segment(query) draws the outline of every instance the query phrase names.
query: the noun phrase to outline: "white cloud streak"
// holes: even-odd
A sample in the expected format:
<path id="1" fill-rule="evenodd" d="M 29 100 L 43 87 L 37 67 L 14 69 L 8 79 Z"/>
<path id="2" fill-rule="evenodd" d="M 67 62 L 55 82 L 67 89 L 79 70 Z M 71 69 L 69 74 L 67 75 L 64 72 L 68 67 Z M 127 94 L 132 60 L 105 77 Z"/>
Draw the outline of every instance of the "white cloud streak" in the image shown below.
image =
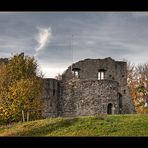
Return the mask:
<path id="1" fill-rule="evenodd" d="M 44 47 L 49 43 L 50 43 L 52 36 L 52 31 L 50 27 L 48 28 L 38 28 L 39 32 L 36 38 L 37 44 L 38 42 L 38 47 L 35 49 L 37 53 L 38 52 L 42 50 L 44 50 Z"/>

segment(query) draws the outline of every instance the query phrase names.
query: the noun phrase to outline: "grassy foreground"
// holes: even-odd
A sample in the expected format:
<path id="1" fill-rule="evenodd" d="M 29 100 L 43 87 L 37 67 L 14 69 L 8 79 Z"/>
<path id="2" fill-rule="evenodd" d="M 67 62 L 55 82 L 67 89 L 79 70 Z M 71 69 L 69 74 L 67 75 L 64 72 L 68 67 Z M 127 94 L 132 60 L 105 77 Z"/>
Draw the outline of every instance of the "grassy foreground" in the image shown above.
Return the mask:
<path id="1" fill-rule="evenodd" d="M 80 117 L 76 118 L 50 118 L 42 120 L 31 121 L 22 123 L 17 123 L 10 125 L 5 126 L 3 125 L 0 126 L 0 136 L 148 136 L 148 115 L 140 115 L 136 114 L 134 115 L 102 115 L 93 117 L 93 116 Z"/>

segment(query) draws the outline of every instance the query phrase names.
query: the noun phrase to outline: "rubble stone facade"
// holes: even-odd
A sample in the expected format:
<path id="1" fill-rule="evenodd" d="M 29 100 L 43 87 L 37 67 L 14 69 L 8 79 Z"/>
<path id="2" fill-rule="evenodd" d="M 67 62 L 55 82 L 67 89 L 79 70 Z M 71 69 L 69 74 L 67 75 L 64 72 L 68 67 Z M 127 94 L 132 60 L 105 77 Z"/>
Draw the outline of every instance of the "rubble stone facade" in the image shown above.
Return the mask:
<path id="1" fill-rule="evenodd" d="M 75 63 L 68 67 L 68 69 L 64 72 L 62 76 L 62 80 L 50 79 L 44 79 L 47 84 L 46 90 L 45 97 L 45 104 L 46 108 L 44 113 L 45 117 L 68 116 L 81 116 L 85 115 L 108 114 L 128 114 L 134 112 L 134 108 L 129 91 L 127 84 L 127 68 L 126 62 L 112 60 L 110 57 L 103 59 L 86 59 Z"/>

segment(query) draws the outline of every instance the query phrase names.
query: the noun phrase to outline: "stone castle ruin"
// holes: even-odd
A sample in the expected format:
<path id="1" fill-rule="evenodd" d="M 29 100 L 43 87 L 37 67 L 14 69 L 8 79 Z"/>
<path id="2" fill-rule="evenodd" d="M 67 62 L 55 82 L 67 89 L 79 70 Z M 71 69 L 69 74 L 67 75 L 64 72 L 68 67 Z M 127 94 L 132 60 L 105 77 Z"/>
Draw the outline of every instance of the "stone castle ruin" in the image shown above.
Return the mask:
<path id="1" fill-rule="evenodd" d="M 46 117 L 71 116 L 95 115 L 98 114 L 128 114 L 134 112 L 134 107 L 132 101 L 127 84 L 127 67 L 126 62 L 120 61 L 116 61 L 109 57 L 104 59 L 87 59 L 74 63 L 70 66 L 68 68 L 62 75 L 62 80 L 60 80 L 49 78 L 44 78 L 43 80 L 45 85 L 44 85 L 42 98 L 44 102 L 45 107 L 43 111 L 43 115 L 46 119 Z M 0 63 L 7 63 L 9 59 L 0 59 Z"/>
<path id="2" fill-rule="evenodd" d="M 127 66 L 126 62 L 112 60 L 110 57 L 103 59 L 86 59 L 75 63 L 68 67 L 68 68 L 62 75 L 62 80 L 50 79 L 44 79 L 46 86 L 44 90 L 44 101 L 45 105 L 44 116 L 46 117 L 69 116 L 81 116 L 85 115 L 108 114 L 128 114 L 134 112 L 134 107 L 132 101 L 127 84 Z"/>

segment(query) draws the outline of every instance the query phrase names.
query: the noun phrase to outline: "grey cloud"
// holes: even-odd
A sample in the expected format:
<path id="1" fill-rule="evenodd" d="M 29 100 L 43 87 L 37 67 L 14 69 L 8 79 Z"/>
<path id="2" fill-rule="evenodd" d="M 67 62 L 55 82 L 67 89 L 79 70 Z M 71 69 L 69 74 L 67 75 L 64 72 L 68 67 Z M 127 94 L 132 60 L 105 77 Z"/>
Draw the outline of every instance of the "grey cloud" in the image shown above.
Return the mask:
<path id="1" fill-rule="evenodd" d="M 11 51 L 13 53 L 20 52 L 24 51 L 26 55 L 34 56 L 35 50 L 38 44 L 35 38 L 38 33 L 37 27 L 45 28 L 48 26 L 50 26 L 52 30 L 52 39 L 50 43 L 46 46 L 44 50 L 40 51 L 37 58 L 40 63 L 47 71 L 48 67 L 64 68 L 73 62 L 79 60 L 86 58 L 102 58 L 111 56 L 117 60 L 126 58 L 134 63 L 143 62 L 147 62 L 148 48 L 148 32 L 147 28 L 148 24 L 148 13 L 130 12 L 88 12 L 43 12 L 13 13 L 0 13 L 0 57 L 10 56 Z"/>

